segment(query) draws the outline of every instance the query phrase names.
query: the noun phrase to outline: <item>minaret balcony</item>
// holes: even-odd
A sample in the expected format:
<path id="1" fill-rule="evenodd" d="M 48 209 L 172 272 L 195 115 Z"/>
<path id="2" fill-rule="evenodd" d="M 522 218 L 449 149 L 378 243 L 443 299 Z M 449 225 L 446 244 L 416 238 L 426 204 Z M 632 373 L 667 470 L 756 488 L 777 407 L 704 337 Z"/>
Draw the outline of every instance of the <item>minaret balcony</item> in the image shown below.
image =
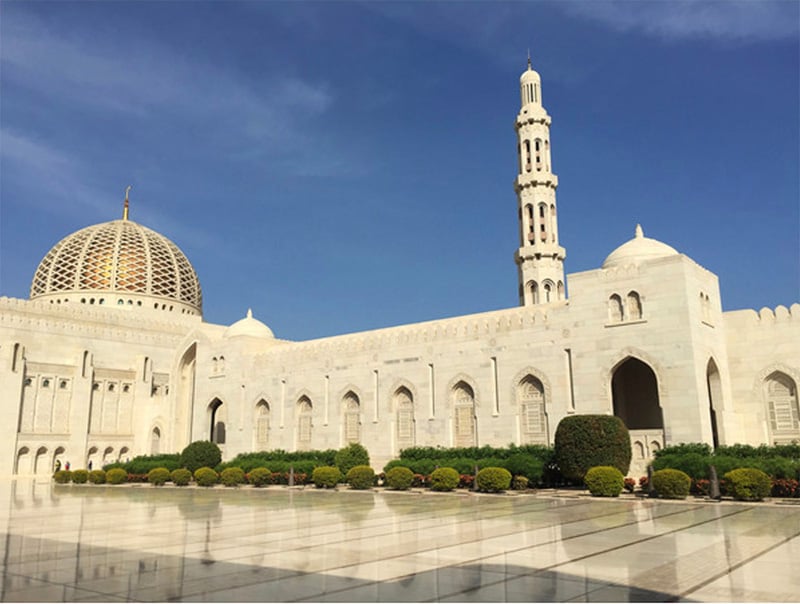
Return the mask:
<path id="1" fill-rule="evenodd" d="M 518 175 L 514 182 L 515 191 L 519 192 L 521 190 L 528 187 L 545 186 L 555 188 L 558 186 L 558 177 L 554 174 L 548 171 L 528 172 Z"/>

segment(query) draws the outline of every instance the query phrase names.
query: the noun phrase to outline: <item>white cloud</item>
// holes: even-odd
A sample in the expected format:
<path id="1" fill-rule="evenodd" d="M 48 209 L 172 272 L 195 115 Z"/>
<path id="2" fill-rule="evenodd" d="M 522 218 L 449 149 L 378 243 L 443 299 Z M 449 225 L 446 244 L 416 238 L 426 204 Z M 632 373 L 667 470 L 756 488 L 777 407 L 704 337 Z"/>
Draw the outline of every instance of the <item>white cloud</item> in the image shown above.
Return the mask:
<path id="1" fill-rule="evenodd" d="M 569 0 L 557 4 L 562 10 L 571 15 L 592 20 L 619 31 L 637 31 L 666 39 L 707 38 L 734 41 L 759 40 L 778 40 L 796 36 L 800 27 L 797 2 L 788 1 L 727 0 L 723 1 L 689 0 L 651 1 L 609 0 L 605 1 Z"/>
<path id="2" fill-rule="evenodd" d="M 235 71 L 195 60 L 188 61 L 179 53 L 151 41 L 138 39 L 136 44 L 119 44 L 112 39 L 95 36 L 89 41 L 60 30 L 53 30 L 41 21 L 30 16 L 13 15 L 6 17 L 3 27 L 2 65 L 5 79 L 21 84 L 52 99 L 83 104 L 93 108 L 144 116 L 166 111 L 175 119 L 203 119 L 204 128 L 214 126 L 220 131 L 242 134 L 257 138 L 291 139 L 301 114 L 304 118 L 324 113 L 333 101 L 327 84 L 278 75 L 264 77 L 252 85 L 244 78 L 237 78 Z"/>

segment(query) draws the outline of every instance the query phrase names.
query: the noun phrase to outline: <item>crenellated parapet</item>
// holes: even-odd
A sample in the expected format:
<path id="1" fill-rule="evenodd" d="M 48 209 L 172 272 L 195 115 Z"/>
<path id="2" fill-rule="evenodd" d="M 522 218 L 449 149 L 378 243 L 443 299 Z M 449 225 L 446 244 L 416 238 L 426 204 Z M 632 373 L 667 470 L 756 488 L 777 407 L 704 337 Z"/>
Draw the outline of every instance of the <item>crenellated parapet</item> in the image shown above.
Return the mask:
<path id="1" fill-rule="evenodd" d="M 745 327 L 771 326 L 777 323 L 787 323 L 800 324 L 800 303 L 794 303 L 788 308 L 783 305 L 779 305 L 773 309 L 764 307 L 758 311 L 749 309 L 725 312 L 723 315 L 726 323 L 730 326 Z"/>
<path id="2" fill-rule="evenodd" d="M 51 304 L 47 301 L 32 301 L 14 298 L 0 297 L 0 328 L 20 329 L 33 332 L 131 342 L 165 345 L 172 345 L 177 337 L 181 337 L 188 331 L 199 325 L 203 319 L 196 315 L 173 315 L 161 319 L 155 312 L 148 316 L 142 312 L 133 313 L 113 308 L 94 308 L 81 305 L 72 306 Z"/>
<path id="3" fill-rule="evenodd" d="M 372 352 L 383 352 L 405 346 L 415 346 L 445 341 L 449 343 L 490 338 L 495 335 L 537 328 L 544 330 L 548 328 L 551 317 L 565 310 L 569 304 L 565 301 L 533 307 L 521 307 L 475 314 L 459 317 L 375 330 L 294 343 L 285 342 L 257 356 L 266 360 L 279 356 L 283 361 L 288 363 L 322 357 L 333 357 Z"/>

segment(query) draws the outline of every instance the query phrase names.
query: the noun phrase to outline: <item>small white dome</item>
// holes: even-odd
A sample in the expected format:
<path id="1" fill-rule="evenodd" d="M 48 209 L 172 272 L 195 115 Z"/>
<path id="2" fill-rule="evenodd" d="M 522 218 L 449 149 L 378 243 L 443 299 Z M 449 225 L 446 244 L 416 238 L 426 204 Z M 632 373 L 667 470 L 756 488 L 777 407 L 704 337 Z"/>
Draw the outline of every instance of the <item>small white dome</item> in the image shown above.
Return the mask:
<path id="1" fill-rule="evenodd" d="M 639 264 L 642 262 L 672 256 L 679 255 L 679 252 L 670 246 L 657 240 L 650 238 L 644 236 L 641 226 L 637 224 L 635 237 L 617 248 L 606 258 L 602 265 L 603 269 L 623 266 L 633 264 Z"/>
<path id="2" fill-rule="evenodd" d="M 244 336 L 259 338 L 274 338 L 274 334 L 266 324 L 252 317 L 252 309 L 248 309 L 246 317 L 236 322 L 227 328 L 224 334 L 225 338 Z"/>

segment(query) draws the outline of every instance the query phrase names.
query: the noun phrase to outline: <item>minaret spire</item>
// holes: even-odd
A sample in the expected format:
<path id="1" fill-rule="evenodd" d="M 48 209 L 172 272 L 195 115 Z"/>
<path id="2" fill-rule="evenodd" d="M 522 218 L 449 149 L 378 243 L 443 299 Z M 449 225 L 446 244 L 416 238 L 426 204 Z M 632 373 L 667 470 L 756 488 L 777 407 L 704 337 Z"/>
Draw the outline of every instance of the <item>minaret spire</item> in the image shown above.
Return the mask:
<path id="1" fill-rule="evenodd" d="M 521 107 L 515 123 L 518 139 L 519 172 L 515 182 L 515 191 L 517 195 L 520 226 L 520 245 L 515 254 L 515 261 L 518 267 L 520 304 L 524 306 L 544 304 L 561 300 L 566 298 L 563 263 L 567 251 L 559 245 L 558 235 L 556 203 L 557 176 L 552 172 L 550 150 L 550 129 L 551 119 L 542 104 L 541 83 L 540 75 L 532 69 L 529 50 L 527 70 L 520 76 Z"/>
<path id="2" fill-rule="evenodd" d="M 124 206 L 123 211 L 123 215 L 122 219 L 127 221 L 129 213 L 129 192 L 132 187 L 130 184 L 126 189 L 125 192 Z"/>

